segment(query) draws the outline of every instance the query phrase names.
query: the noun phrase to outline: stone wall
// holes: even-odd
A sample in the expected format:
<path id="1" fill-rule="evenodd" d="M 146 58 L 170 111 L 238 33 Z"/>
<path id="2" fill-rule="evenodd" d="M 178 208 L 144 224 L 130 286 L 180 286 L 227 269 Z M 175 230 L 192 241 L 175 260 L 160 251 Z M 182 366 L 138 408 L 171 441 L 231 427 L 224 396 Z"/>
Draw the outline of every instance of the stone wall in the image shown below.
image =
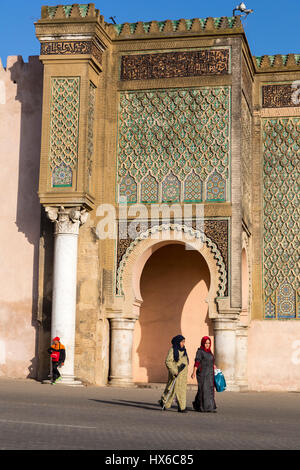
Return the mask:
<path id="1" fill-rule="evenodd" d="M 242 146 L 242 185 L 243 189 L 242 194 L 243 218 L 244 222 L 246 223 L 247 227 L 251 227 L 251 184 L 252 162 L 251 146 L 252 126 L 252 117 L 247 103 L 243 95 L 242 98 L 242 137 L 243 141 Z"/>
<path id="2" fill-rule="evenodd" d="M 91 213 L 88 221 L 80 230 L 78 252 L 77 291 L 76 330 L 75 351 L 75 373 L 77 377 L 88 383 L 95 383 L 102 385 L 106 383 L 108 373 L 105 369 L 105 359 L 108 355 L 105 339 L 108 338 L 107 324 L 101 314 L 101 286 L 98 245 L 98 240 L 94 230 L 94 221 Z"/>
<path id="3" fill-rule="evenodd" d="M 30 57 L 28 63 L 24 63 L 20 56 L 10 56 L 7 60 L 7 66 L 4 70 L 0 62 L 0 154 L 1 162 L 0 183 L 2 197 L 0 203 L 0 251 L 1 266 L 0 275 L 0 376 L 17 377 L 36 377 L 37 369 L 36 340 L 38 296 L 38 259 L 40 228 L 40 205 L 37 193 L 39 173 L 43 68 L 37 57 Z"/>
<path id="4" fill-rule="evenodd" d="M 252 321 L 249 329 L 248 348 L 248 386 L 250 390 L 263 391 L 299 391 L 300 375 L 300 321 L 292 320 L 285 321 L 271 320 L 259 321 Z"/>

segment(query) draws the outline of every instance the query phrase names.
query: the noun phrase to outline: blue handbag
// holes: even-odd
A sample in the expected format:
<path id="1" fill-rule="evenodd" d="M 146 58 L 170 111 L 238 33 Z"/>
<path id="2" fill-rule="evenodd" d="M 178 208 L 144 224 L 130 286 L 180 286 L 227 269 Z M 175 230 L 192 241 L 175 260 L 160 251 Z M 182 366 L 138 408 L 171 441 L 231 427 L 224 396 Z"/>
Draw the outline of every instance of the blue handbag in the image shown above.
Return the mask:
<path id="1" fill-rule="evenodd" d="M 217 369 L 214 376 L 214 384 L 217 392 L 222 392 L 226 390 L 226 383 L 225 378 L 221 370 Z"/>

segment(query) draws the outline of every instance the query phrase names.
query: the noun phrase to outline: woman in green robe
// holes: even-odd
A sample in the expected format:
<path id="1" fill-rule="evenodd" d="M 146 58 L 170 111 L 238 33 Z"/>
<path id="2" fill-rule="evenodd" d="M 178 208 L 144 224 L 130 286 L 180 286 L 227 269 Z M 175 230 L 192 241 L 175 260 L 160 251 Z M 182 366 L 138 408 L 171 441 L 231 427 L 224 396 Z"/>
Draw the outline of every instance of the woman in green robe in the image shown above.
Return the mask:
<path id="1" fill-rule="evenodd" d="M 159 403 L 163 409 L 167 409 L 171 407 L 174 397 L 176 397 L 178 405 L 178 412 L 187 412 L 186 407 L 186 395 L 187 385 L 188 365 L 189 361 L 185 345 L 185 339 L 182 335 L 178 335 L 171 340 L 172 347 L 169 349 L 165 363 L 169 373 L 168 380 L 166 387 L 159 402 Z M 174 381 L 176 378 L 175 384 L 174 386 Z"/>

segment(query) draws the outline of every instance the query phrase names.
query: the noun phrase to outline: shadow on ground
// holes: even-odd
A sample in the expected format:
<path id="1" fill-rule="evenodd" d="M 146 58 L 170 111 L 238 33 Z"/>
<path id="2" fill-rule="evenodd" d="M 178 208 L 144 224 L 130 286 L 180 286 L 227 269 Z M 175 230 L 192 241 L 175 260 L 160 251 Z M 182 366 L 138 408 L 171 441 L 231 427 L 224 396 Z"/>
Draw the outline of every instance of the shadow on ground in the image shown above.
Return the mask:
<path id="1" fill-rule="evenodd" d="M 90 399 L 88 400 L 92 401 L 105 404 L 119 405 L 124 406 L 138 408 L 149 410 L 161 411 L 161 408 L 159 404 L 142 402 L 123 400 L 112 400 L 114 401 L 104 400 Z M 171 407 L 177 410 L 177 406 L 176 406 Z"/>

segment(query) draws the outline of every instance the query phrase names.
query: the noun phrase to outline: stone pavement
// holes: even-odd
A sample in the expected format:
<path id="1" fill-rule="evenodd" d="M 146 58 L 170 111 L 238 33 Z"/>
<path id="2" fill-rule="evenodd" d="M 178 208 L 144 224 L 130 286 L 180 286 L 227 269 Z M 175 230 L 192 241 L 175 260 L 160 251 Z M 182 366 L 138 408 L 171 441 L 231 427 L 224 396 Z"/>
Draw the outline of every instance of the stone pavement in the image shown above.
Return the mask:
<path id="1" fill-rule="evenodd" d="M 60 385 L 47 385 L 31 380 L 17 380 L 0 378 L 0 450 L 80 450 L 97 449 L 108 450 L 206 450 L 261 450 L 265 449 L 292 450 L 300 450 L 300 393 L 294 392 L 242 392 L 225 392 L 216 394 L 218 412 L 214 414 L 193 412 L 191 405 L 195 392 L 188 390 L 188 414 L 179 414 L 176 407 L 162 413 L 157 403 L 162 389 L 156 388 L 123 388 L 90 386 L 77 388 Z"/>

